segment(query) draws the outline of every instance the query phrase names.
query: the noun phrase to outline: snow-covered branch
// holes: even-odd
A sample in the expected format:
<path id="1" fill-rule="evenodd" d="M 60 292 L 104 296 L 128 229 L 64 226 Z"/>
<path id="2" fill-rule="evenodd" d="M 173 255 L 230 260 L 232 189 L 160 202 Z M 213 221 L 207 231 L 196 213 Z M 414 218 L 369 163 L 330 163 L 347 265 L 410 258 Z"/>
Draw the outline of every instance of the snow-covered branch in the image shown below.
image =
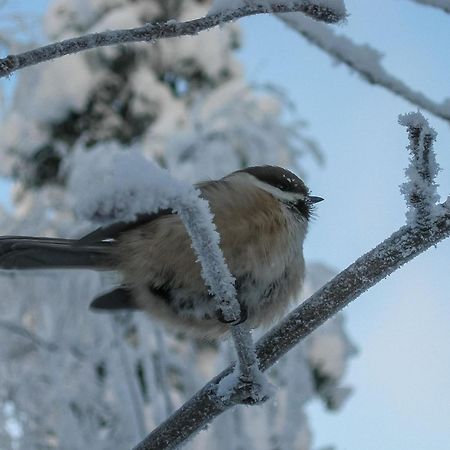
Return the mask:
<path id="1" fill-rule="evenodd" d="M 409 223 L 401 228 L 372 250 L 365 254 L 344 270 L 303 303 L 258 341 L 256 348 L 260 369 L 264 372 L 304 338 L 368 289 L 412 259 L 444 239 L 450 236 L 450 206 L 447 202 L 439 206 L 439 213 L 430 215 L 426 226 L 420 228 Z M 219 415 L 242 401 L 242 397 L 220 395 L 220 386 L 234 372 L 231 365 L 208 383 L 185 404 L 134 448 L 134 450 L 162 450 L 176 447 L 204 427 Z"/>
<path id="2" fill-rule="evenodd" d="M 46 61 L 98 47 L 137 42 L 154 42 L 160 39 L 192 35 L 241 18 L 247 16 L 266 13 L 301 12 L 319 21 L 334 23 L 344 20 L 346 16 L 345 7 L 342 0 L 305 0 L 273 1 L 266 0 L 262 1 L 253 1 L 239 2 L 236 9 L 221 9 L 204 17 L 180 23 L 175 20 L 159 23 L 150 23 L 138 28 L 107 31 L 90 34 L 58 42 L 16 55 L 10 55 L 0 60 L 0 77 L 5 77 L 20 69 Z"/>
<path id="3" fill-rule="evenodd" d="M 450 1 L 448 0 L 412 0 L 415 2 L 420 4 L 437 8 L 441 9 L 445 12 L 450 14 Z"/>
<path id="4" fill-rule="evenodd" d="M 401 186 L 401 190 L 405 197 L 408 205 L 407 220 L 412 226 L 416 225 L 420 228 L 426 227 L 430 220 L 435 214 L 439 214 L 439 210 L 437 206 L 439 199 L 435 179 L 439 171 L 439 167 L 436 161 L 433 145 L 437 135 L 434 129 L 429 126 L 428 122 L 421 113 L 417 112 L 399 116 L 399 123 L 407 127 L 409 140 L 410 164 L 406 170 L 407 182 Z"/>
<path id="5" fill-rule="evenodd" d="M 369 83 L 378 85 L 441 118 L 450 121 L 450 99 L 446 99 L 440 103 L 435 102 L 420 92 L 412 89 L 403 81 L 388 73 L 381 63 L 382 53 L 366 44 L 362 45 L 355 44 L 348 37 L 338 35 L 330 28 L 325 25 L 313 22 L 308 18 L 300 15 L 288 14 L 277 15 L 282 21 L 302 35 L 310 42 L 353 70 Z"/>

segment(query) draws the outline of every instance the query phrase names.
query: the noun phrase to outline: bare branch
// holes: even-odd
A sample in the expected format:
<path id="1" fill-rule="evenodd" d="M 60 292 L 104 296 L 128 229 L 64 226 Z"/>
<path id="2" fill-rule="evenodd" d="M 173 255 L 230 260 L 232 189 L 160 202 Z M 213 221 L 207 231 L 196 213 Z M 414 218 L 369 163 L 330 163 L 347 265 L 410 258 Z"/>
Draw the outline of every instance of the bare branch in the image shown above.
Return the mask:
<path id="1" fill-rule="evenodd" d="M 435 141 L 437 134 L 434 129 L 430 127 L 426 119 L 418 112 L 403 115 L 399 117 L 399 123 L 407 127 L 410 145 L 407 147 L 411 154 L 409 167 L 405 171 L 408 181 L 401 186 L 401 191 L 405 195 L 409 208 L 407 214 L 408 223 L 422 228 L 426 227 L 433 215 L 437 213 L 436 206 L 439 200 L 435 179 L 439 171 L 439 167 L 436 161 L 435 154 L 433 150 L 433 141 Z"/>
<path id="2" fill-rule="evenodd" d="M 450 14 L 450 1 L 448 0 L 411 0 L 413 1 L 420 4 L 437 8 L 441 9 L 445 12 Z"/>
<path id="3" fill-rule="evenodd" d="M 430 99 L 420 92 L 412 89 L 401 80 L 387 72 L 381 63 L 382 53 L 366 44 L 362 45 L 355 44 L 347 37 L 338 35 L 330 28 L 322 24 L 316 23 L 301 15 L 284 14 L 277 17 L 303 36 L 310 42 L 353 70 L 369 83 L 378 85 L 439 117 L 450 122 L 450 99 L 446 99 L 440 104 Z"/>
<path id="4" fill-rule="evenodd" d="M 305 337 L 368 289 L 412 259 L 450 235 L 450 202 L 448 201 L 437 208 L 438 213 L 430 216 L 425 226 L 420 228 L 409 224 L 401 228 L 378 246 L 358 259 L 303 303 L 275 327 L 259 340 L 256 349 L 260 370 L 265 371 Z M 232 365 L 208 383 L 177 411 L 134 448 L 134 450 L 157 450 L 172 449 L 186 440 L 203 428 L 215 418 L 231 407 L 243 401 L 242 395 L 223 397 L 218 394 L 219 384 L 234 371 Z"/>
<path id="5" fill-rule="evenodd" d="M 345 19 L 346 12 L 341 0 L 335 0 L 336 5 L 335 9 L 322 5 L 323 1 L 305 0 L 298 0 L 285 3 L 277 2 L 262 4 L 247 4 L 235 10 L 228 10 L 185 22 L 178 22 L 171 20 L 161 23 L 151 23 L 138 28 L 117 30 L 90 34 L 75 38 L 65 40 L 16 55 L 10 55 L 0 60 L 0 77 L 5 77 L 20 69 L 46 61 L 98 47 L 135 42 L 154 42 L 160 39 L 190 35 L 195 35 L 200 32 L 247 16 L 266 13 L 301 12 L 319 21 L 330 23 L 336 23 Z"/>

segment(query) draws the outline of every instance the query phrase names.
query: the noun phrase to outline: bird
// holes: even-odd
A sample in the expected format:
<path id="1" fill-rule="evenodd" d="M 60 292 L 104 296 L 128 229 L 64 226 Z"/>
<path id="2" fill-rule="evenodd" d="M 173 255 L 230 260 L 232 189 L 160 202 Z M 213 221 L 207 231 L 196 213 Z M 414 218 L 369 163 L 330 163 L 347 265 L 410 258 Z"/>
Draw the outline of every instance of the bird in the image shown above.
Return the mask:
<path id="1" fill-rule="evenodd" d="M 220 246 L 235 283 L 236 292 L 241 311 L 240 320 L 229 324 L 220 312 L 217 301 L 201 277 L 201 267 L 192 247 L 190 238 L 179 216 L 169 208 L 152 213 L 138 213 L 133 221 L 118 222 L 103 226 L 78 239 L 17 236 L 0 236 L 0 269 L 85 269 L 115 271 L 121 274 L 121 283 L 113 289 L 96 297 L 90 305 L 96 311 L 142 310 L 168 326 L 195 336 L 218 338 L 228 333 L 231 326 L 244 321 L 251 328 L 269 325 L 281 317 L 291 303 L 297 299 L 303 284 L 305 269 L 303 245 L 315 205 L 324 198 L 312 195 L 302 179 L 289 170 L 276 166 L 265 165 L 249 167 L 235 171 L 217 180 L 204 181 L 195 185 L 201 197 L 207 200 L 214 217 L 213 221 L 220 235 Z"/>

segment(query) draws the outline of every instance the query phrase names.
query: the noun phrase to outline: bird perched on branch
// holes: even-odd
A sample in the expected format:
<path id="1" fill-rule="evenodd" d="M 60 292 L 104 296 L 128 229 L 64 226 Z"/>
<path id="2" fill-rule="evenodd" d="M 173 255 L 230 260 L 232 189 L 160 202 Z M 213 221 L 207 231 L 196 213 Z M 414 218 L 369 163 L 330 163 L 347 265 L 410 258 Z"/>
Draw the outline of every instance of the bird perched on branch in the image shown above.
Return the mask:
<path id="1" fill-rule="evenodd" d="M 180 218 L 170 210 L 162 210 L 153 214 L 139 214 L 133 222 L 121 222 L 99 228 L 78 240 L 34 237 L 0 237 L 0 269 L 63 269 L 74 268 L 100 270 L 116 270 L 122 274 L 122 285 L 96 298 L 91 304 L 92 308 L 104 310 L 140 309 L 168 323 L 203 336 L 218 336 L 228 331 L 229 326 L 218 311 L 217 301 L 209 292 L 201 276 L 200 264 L 191 246 L 191 241 Z M 241 321 L 246 320 L 250 327 L 268 324 L 283 313 L 290 302 L 298 295 L 303 283 L 304 273 L 303 244 L 314 204 L 324 199 L 312 196 L 303 181 L 290 171 L 276 166 L 255 166 L 234 172 L 218 180 L 204 182 L 197 185 L 202 197 L 208 200 L 220 238 L 220 245 L 229 268 L 236 281 L 235 286 L 241 309 Z"/>

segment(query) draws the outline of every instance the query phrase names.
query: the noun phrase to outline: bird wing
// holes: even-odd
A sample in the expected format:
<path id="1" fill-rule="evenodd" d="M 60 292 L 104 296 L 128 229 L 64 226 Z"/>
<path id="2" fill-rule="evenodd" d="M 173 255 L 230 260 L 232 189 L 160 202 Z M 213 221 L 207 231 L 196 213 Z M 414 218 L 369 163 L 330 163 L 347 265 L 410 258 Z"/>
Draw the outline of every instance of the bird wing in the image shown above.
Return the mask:
<path id="1" fill-rule="evenodd" d="M 97 297 L 92 301 L 90 306 L 92 309 L 105 310 L 118 310 L 129 309 L 127 310 L 139 309 L 139 307 L 134 301 L 131 291 L 125 287 L 123 286 L 117 288 L 112 291 L 105 293 Z"/>
<path id="2" fill-rule="evenodd" d="M 122 221 L 98 228 L 92 232 L 82 237 L 78 240 L 76 245 L 81 245 L 97 243 L 107 240 L 115 240 L 123 232 L 130 230 L 158 219 L 164 216 L 170 215 L 176 213 L 170 208 L 166 208 L 154 213 L 144 213 L 136 214 L 135 220 L 129 221 Z M 199 189 L 204 197 L 208 198 L 208 191 L 219 183 L 219 181 L 210 181 L 206 182 L 201 182 L 194 185 L 197 189 Z"/>
<path id="3" fill-rule="evenodd" d="M 133 229 L 141 225 L 148 223 L 157 219 L 174 213 L 172 209 L 163 209 L 155 213 L 149 213 L 137 214 L 135 220 L 131 221 L 123 221 L 117 222 L 98 228 L 92 232 L 82 237 L 78 240 L 76 245 L 83 245 L 97 243 L 107 240 L 114 240 L 123 232 Z"/>

